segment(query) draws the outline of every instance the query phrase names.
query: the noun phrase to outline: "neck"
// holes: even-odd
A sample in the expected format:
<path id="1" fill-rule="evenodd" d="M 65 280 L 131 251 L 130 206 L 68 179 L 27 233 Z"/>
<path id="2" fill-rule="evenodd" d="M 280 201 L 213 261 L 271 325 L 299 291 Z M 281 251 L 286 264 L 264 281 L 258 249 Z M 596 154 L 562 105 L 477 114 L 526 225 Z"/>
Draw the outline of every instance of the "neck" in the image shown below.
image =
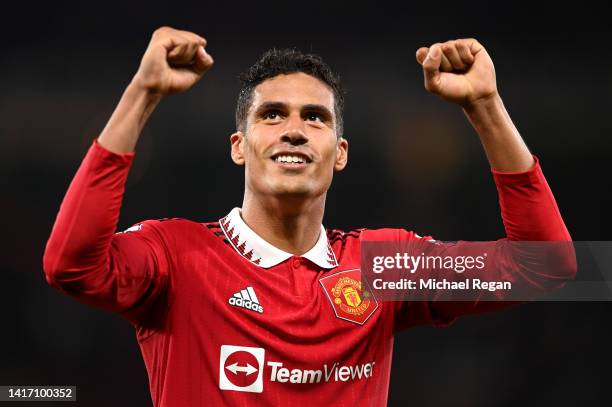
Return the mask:
<path id="1" fill-rule="evenodd" d="M 269 243 L 286 252 L 296 255 L 302 255 L 312 248 L 319 238 L 324 211 L 326 193 L 316 198 L 290 197 L 262 197 L 256 196 L 247 190 L 244 197 L 241 213 L 243 220 L 252 230 Z"/>

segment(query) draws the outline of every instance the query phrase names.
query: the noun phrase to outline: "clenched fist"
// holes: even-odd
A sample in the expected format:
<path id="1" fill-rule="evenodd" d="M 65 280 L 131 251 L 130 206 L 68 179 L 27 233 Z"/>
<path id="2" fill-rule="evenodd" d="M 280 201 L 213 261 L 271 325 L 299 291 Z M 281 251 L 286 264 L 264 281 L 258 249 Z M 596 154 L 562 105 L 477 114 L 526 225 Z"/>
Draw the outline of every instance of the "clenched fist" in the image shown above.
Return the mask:
<path id="1" fill-rule="evenodd" d="M 487 99 L 497 93 L 495 70 L 492 60 L 482 45 L 476 39 L 458 39 L 434 44 L 430 47 L 422 47 L 417 50 L 416 59 L 423 66 L 425 88 L 432 93 L 438 95 L 446 100 L 464 107 L 468 107 L 478 101 Z"/>
<path id="2" fill-rule="evenodd" d="M 213 58 L 205 51 L 206 39 L 187 31 L 178 30 L 168 27 L 162 27 L 155 31 L 142 59 L 140 66 L 134 78 L 134 82 L 151 92 L 162 95 L 186 91 L 194 85 L 213 64 Z"/>

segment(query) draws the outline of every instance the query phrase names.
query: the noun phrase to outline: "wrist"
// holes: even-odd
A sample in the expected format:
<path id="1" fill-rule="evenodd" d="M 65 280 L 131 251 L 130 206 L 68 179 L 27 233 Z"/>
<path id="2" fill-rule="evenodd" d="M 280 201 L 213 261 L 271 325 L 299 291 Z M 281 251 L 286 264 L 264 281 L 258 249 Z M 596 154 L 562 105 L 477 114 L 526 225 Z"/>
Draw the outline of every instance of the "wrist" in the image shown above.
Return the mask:
<path id="1" fill-rule="evenodd" d="M 501 97 L 496 89 L 495 91 L 488 95 L 466 102 L 462 107 L 466 114 L 470 115 L 470 114 L 486 112 L 491 111 L 492 109 L 501 105 Z"/>
<path id="2" fill-rule="evenodd" d="M 127 87 L 122 98 L 122 102 L 125 100 L 131 107 L 132 111 L 136 112 L 139 132 L 141 130 L 150 115 L 156 108 L 164 96 L 159 92 L 154 91 L 142 85 L 138 80 L 139 79 L 135 77 Z"/>
<path id="3" fill-rule="evenodd" d="M 138 74 L 136 74 L 132 79 L 127 88 L 125 93 L 134 97 L 139 100 L 144 100 L 147 105 L 155 105 L 160 102 L 163 97 L 163 93 L 156 88 L 151 86 Z"/>
<path id="4" fill-rule="evenodd" d="M 486 132 L 493 130 L 491 127 L 505 126 L 509 124 L 510 120 L 501 97 L 497 91 L 487 96 L 477 99 L 463 106 L 463 111 L 476 130 L 480 134 L 482 130 Z"/>

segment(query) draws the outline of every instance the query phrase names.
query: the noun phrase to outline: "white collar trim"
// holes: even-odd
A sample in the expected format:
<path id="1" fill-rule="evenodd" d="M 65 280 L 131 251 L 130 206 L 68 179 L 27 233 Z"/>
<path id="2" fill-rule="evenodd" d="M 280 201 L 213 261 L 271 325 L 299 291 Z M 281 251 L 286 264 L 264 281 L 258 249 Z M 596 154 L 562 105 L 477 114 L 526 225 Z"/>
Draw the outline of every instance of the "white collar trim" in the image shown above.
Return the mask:
<path id="1" fill-rule="evenodd" d="M 236 207 L 227 215 L 219 220 L 220 226 L 228 240 L 235 250 L 242 256 L 253 263 L 263 268 L 269 268 L 278 265 L 294 255 L 278 248 L 266 241 L 254 232 L 243 220 L 240 213 L 240 208 Z M 310 250 L 301 256 L 311 261 L 322 268 L 329 269 L 339 266 L 337 260 L 327 238 L 327 234 L 322 224 L 318 240 Z"/>

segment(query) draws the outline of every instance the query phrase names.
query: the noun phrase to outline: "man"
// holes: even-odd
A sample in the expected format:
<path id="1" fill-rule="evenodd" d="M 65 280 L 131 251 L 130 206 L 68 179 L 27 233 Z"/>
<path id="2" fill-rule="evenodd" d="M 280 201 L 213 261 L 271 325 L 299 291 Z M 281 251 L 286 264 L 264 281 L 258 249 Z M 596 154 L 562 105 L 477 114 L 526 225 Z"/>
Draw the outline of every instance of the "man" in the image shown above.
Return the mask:
<path id="1" fill-rule="evenodd" d="M 430 238 L 402 229 L 341 231 L 325 229 L 322 224 L 326 194 L 334 173 L 347 166 L 348 142 L 342 135 L 342 93 L 337 78 L 318 57 L 289 50 L 270 51 L 242 76 L 243 84 L 236 111 L 236 132 L 230 136 L 232 161 L 245 167 L 244 203 L 216 222 L 199 223 L 181 219 L 148 220 L 115 234 L 125 182 L 140 132 L 156 105 L 168 94 L 182 92 L 193 86 L 214 63 L 205 50 L 206 40 L 193 33 L 165 27 L 155 31 L 138 70 L 101 135 L 93 143 L 66 194 L 45 252 L 44 268 L 49 284 L 83 301 L 121 314 L 133 323 L 148 372 L 152 397 L 156 406 L 247 405 L 286 405 L 293 403 L 382 406 L 386 405 L 394 332 L 419 324 L 447 324 L 459 315 L 500 308 L 505 304 L 470 301 L 461 303 L 426 301 L 384 303 L 376 299 L 359 281 L 361 241 L 374 240 L 430 242 Z M 483 46 L 473 39 L 459 39 L 418 49 L 416 59 L 423 67 L 426 89 L 461 107 L 481 138 L 497 186 L 508 240 L 571 241 L 540 168 L 507 115 L 497 90 L 493 63 Z M 569 266 L 552 278 L 569 276 L 575 271 Z"/>

